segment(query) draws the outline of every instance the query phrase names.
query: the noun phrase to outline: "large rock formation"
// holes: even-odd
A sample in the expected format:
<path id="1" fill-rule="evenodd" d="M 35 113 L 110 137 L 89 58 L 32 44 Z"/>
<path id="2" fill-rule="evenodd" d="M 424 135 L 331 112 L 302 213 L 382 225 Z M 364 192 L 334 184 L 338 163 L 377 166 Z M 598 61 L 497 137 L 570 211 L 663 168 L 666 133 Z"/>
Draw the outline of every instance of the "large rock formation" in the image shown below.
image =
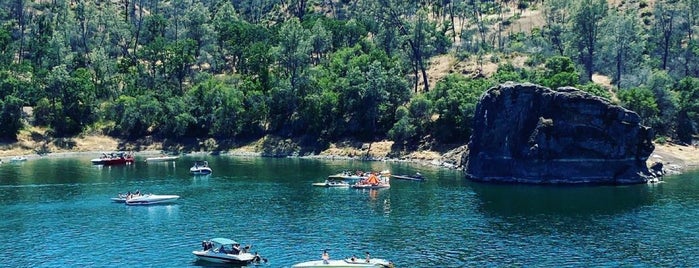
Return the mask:
<path id="1" fill-rule="evenodd" d="M 655 148 L 652 142 L 653 133 L 649 128 L 641 125 L 639 116 L 634 112 L 612 104 L 605 100 L 571 87 L 560 88 L 556 91 L 532 84 L 506 83 L 488 90 L 480 99 L 474 117 L 473 134 L 470 141 L 466 172 L 471 179 L 485 181 L 560 184 L 598 183 L 603 184 L 626 184 L 646 182 L 651 176 L 645 161 Z"/>

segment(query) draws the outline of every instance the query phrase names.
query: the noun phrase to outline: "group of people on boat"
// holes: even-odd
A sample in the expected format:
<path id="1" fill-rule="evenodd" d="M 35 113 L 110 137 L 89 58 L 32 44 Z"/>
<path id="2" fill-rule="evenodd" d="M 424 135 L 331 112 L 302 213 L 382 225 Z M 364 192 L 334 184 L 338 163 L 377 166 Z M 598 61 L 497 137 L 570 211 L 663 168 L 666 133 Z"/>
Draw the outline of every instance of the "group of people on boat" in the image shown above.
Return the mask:
<path id="1" fill-rule="evenodd" d="M 119 194 L 118 193 L 119 197 L 125 198 L 127 200 L 131 199 L 135 197 L 139 197 L 142 196 L 142 192 L 141 194 L 140 190 L 136 190 L 136 191 L 132 193 L 133 192 L 129 191 L 125 194 Z"/>
<path id="2" fill-rule="evenodd" d="M 103 159 L 108 159 L 125 158 L 123 159 L 129 158 L 133 158 L 133 152 L 114 152 L 108 153 L 104 152 L 100 158 Z"/>
<path id="3" fill-rule="evenodd" d="M 230 254 L 236 255 L 242 253 L 247 253 L 249 250 L 251 246 L 249 245 L 245 245 L 247 246 L 241 248 L 241 245 L 238 243 L 232 245 L 231 249 L 226 249 L 224 245 L 222 245 L 218 248 L 217 252 L 219 253 Z M 213 249 L 214 245 L 214 243 L 210 241 L 206 240 L 202 241 L 202 246 L 205 251 Z"/>
<path id="4" fill-rule="evenodd" d="M 367 263 L 371 263 L 371 255 L 369 251 L 365 252 L 365 258 L 363 261 L 355 255 L 351 255 L 353 256 L 348 258 L 344 261 L 351 263 L 359 263 L 363 262 Z M 321 256 L 322 261 L 323 259 L 323 264 L 329 264 L 330 257 L 328 251 L 324 250 Z M 389 267 L 393 267 L 393 263 L 389 261 L 388 266 Z"/>

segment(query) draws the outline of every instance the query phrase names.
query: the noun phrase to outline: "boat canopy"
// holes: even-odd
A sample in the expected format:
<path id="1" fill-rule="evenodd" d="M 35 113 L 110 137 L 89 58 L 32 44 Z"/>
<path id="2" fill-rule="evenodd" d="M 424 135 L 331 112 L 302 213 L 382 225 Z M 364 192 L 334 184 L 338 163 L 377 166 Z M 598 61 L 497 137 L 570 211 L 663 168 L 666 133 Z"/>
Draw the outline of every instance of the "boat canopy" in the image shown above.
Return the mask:
<path id="1" fill-rule="evenodd" d="M 210 240 L 212 241 L 212 242 L 220 244 L 225 245 L 239 244 L 239 243 L 231 239 L 225 238 L 214 238 Z"/>
<path id="2" fill-rule="evenodd" d="M 379 184 L 379 180 L 376 175 L 373 174 L 368 178 L 367 183 Z"/>

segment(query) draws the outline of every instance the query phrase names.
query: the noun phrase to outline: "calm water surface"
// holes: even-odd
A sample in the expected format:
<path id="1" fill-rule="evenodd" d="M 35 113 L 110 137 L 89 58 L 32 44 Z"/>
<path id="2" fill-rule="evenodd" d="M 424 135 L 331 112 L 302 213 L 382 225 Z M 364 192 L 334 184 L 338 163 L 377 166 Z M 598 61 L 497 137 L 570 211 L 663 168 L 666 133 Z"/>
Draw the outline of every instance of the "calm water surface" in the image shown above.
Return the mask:
<path id="1" fill-rule="evenodd" d="M 0 163 L 0 235 L 0 267 L 186 267 L 211 265 L 197 260 L 190 252 L 199 248 L 202 240 L 214 237 L 227 237 L 249 245 L 271 261 L 265 267 L 289 267 L 295 263 L 319 259 L 323 249 L 328 249 L 333 259 L 370 251 L 373 256 L 392 260 L 400 267 L 484 267 L 518 266 L 541 267 L 581 266 L 688 267 L 699 265 L 699 172 L 666 178 L 666 182 L 658 185 L 575 187 L 551 187 L 483 184 L 467 181 L 460 172 L 402 163 L 253 158 L 218 156 L 187 156 L 173 163 L 145 163 L 141 161 L 129 166 L 100 167 L 91 165 L 89 157 L 35 159 L 20 164 Z M 315 188 L 310 183 L 322 181 L 327 175 L 346 169 L 378 170 L 389 169 L 395 174 L 420 172 L 430 179 L 424 182 L 392 180 L 392 188 L 376 191 Z M 179 202 L 169 205 L 133 207 L 109 202 L 118 192 L 137 191 L 181 195 Z M 194 160 L 208 160 L 215 172 L 209 176 L 191 176 L 187 171 Z"/>

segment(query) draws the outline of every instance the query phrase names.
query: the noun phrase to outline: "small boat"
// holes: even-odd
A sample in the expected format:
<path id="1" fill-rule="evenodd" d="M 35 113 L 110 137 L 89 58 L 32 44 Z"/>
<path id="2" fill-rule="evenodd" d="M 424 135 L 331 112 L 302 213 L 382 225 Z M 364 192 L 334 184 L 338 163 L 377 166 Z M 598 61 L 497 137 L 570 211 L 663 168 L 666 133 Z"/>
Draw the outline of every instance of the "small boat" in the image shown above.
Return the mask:
<path id="1" fill-rule="evenodd" d="M 198 259 L 209 262 L 242 265 L 265 262 L 268 261 L 255 252 L 255 254 L 250 254 L 250 245 L 240 249 L 240 243 L 228 238 L 214 238 L 207 241 L 202 241 L 202 250 L 191 251 Z"/>
<path id="2" fill-rule="evenodd" d="M 419 181 L 425 181 L 426 179 L 421 173 L 417 172 L 415 175 L 391 175 L 393 178 L 398 179 L 404 180 Z"/>
<path id="3" fill-rule="evenodd" d="M 344 171 L 339 173 L 331 175 L 328 176 L 328 179 L 340 180 L 351 181 L 355 181 L 365 179 L 370 175 L 370 173 L 361 171 L 354 171 L 356 172 L 348 171 Z"/>
<path id="4" fill-rule="evenodd" d="M 212 169 L 208 166 L 208 162 L 206 161 L 196 161 L 192 167 L 190 168 L 190 172 L 194 175 L 207 175 L 212 173 Z"/>
<path id="5" fill-rule="evenodd" d="M 27 158 L 23 156 L 16 156 L 11 158 L 10 157 L 10 162 L 20 162 L 27 161 Z"/>
<path id="6" fill-rule="evenodd" d="M 356 181 L 368 179 L 372 174 L 376 174 L 377 172 L 367 172 L 359 170 L 353 172 L 351 171 L 344 171 L 336 174 L 330 175 L 329 174 L 328 179 L 332 179 L 350 181 Z M 382 176 L 390 176 L 390 171 L 388 170 L 383 170 L 383 171 L 377 173 Z"/>
<path id="7" fill-rule="evenodd" d="M 342 180 L 332 179 L 327 179 L 323 182 L 314 183 L 311 185 L 318 187 L 342 187 L 346 188 L 350 187 L 350 184 L 347 182 Z"/>
<path id="8" fill-rule="evenodd" d="M 369 267 L 383 268 L 394 267 L 393 263 L 387 260 L 381 259 L 371 258 L 368 263 L 365 259 L 357 259 L 353 260 L 349 258 L 341 260 L 326 260 L 328 261 L 321 260 L 309 261 L 295 264 L 290 267 L 295 268 L 306 268 L 321 267 L 344 268 Z"/>
<path id="9" fill-rule="evenodd" d="M 91 162 L 96 165 L 115 165 L 130 164 L 134 163 L 134 158 L 132 154 L 123 152 L 116 152 L 112 153 L 105 153 L 99 158 L 92 159 Z"/>
<path id="10" fill-rule="evenodd" d="M 181 197 L 177 195 L 166 195 L 144 194 L 146 195 L 134 196 L 126 199 L 125 202 L 126 205 L 148 205 L 161 204 L 170 203 L 175 201 Z"/>
<path id="11" fill-rule="evenodd" d="M 180 157 L 178 156 L 160 156 L 158 157 L 149 157 L 144 160 L 147 162 L 159 162 L 174 161 L 178 159 Z"/>
<path id="12" fill-rule="evenodd" d="M 390 177 L 381 175 L 371 174 L 367 179 L 361 180 L 351 186 L 352 188 L 359 189 L 377 189 L 390 188 L 389 178 Z"/>

